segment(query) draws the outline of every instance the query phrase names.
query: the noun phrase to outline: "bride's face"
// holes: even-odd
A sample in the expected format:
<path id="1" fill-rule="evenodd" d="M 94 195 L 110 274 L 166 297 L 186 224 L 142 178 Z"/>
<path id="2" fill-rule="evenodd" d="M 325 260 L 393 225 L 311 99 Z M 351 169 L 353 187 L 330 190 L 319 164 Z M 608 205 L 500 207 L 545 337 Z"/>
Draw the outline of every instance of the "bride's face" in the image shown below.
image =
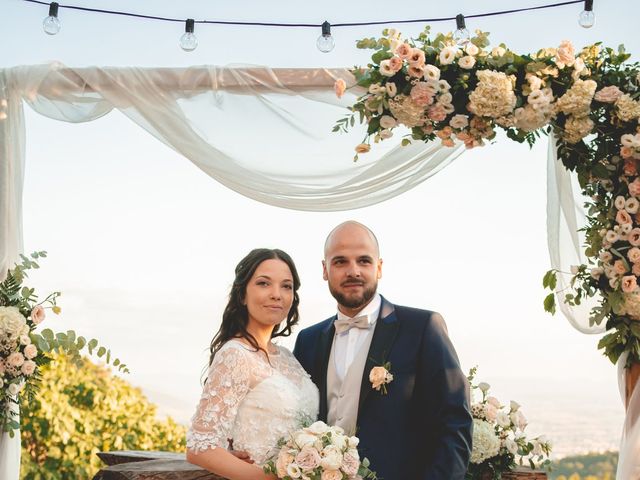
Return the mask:
<path id="1" fill-rule="evenodd" d="M 274 326 L 285 320 L 291 308 L 293 300 L 293 276 L 288 266 L 284 261 L 277 259 L 270 259 L 262 262 L 257 268 L 246 287 L 245 297 L 244 301 L 247 308 L 249 320 L 249 329 L 252 324 L 256 326 Z"/>

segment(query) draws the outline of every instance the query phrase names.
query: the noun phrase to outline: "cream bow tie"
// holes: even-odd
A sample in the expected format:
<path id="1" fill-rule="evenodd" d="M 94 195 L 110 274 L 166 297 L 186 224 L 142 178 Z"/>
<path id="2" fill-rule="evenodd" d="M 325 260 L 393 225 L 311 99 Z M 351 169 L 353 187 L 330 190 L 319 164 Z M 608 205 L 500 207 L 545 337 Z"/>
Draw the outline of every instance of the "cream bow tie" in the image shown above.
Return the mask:
<path id="1" fill-rule="evenodd" d="M 337 333 L 340 334 L 347 331 L 353 327 L 362 329 L 366 329 L 370 327 L 367 314 L 359 317 L 341 319 L 337 319 L 333 322 Z"/>

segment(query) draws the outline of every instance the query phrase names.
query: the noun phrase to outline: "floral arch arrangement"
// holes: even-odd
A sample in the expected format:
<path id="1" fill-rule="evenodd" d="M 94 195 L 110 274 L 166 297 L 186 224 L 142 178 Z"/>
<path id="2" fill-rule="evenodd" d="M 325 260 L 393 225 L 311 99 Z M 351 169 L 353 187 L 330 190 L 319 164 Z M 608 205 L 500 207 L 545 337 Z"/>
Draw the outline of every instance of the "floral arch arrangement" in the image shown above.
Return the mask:
<path id="1" fill-rule="evenodd" d="M 531 145 L 543 134 L 555 136 L 558 156 L 566 169 L 576 172 L 582 192 L 586 197 L 587 223 L 584 227 L 586 264 L 573 267 L 570 291 L 551 293 L 544 300 L 545 309 L 554 314 L 556 293 L 568 305 L 578 305 L 588 297 L 601 296 L 590 314 L 589 323 L 598 326 L 604 321 L 609 332 L 598 345 L 614 364 L 624 352 L 627 356 L 627 365 L 640 362 L 640 100 L 640 63 L 626 63 L 630 56 L 622 45 L 616 50 L 595 44 L 576 52 L 570 42 L 564 40 L 558 48 L 544 48 L 533 54 L 516 54 L 503 44 L 489 50 L 488 33 L 479 31 L 464 45 L 456 44 L 451 33 L 430 37 L 428 27 L 415 39 L 403 39 L 397 30 L 385 29 L 382 37 L 359 40 L 358 48 L 374 50 L 369 67 L 352 69 L 358 85 L 368 90 L 350 107 L 351 113 L 337 122 L 334 131 L 345 131 L 358 121 L 367 124 L 367 133 L 354 158 L 370 150 L 371 144 L 390 138 L 397 127 L 406 127 L 411 131 L 402 141 L 403 146 L 415 141 L 431 142 L 439 140 L 443 145 L 453 147 L 457 140 L 469 148 L 481 146 L 495 137 L 497 129 L 502 129 L 510 139 Z M 544 287 L 556 291 L 558 270 L 550 270 L 543 279 Z M 343 80 L 337 80 L 336 95 L 341 96 L 347 87 Z"/>

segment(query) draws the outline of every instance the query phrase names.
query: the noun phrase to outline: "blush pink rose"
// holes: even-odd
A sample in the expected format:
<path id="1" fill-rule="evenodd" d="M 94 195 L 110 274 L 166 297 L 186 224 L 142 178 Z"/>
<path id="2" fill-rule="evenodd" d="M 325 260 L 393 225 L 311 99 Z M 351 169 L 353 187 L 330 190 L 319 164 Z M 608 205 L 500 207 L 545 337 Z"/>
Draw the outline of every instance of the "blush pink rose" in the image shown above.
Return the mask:
<path id="1" fill-rule="evenodd" d="M 400 70 L 402 68 L 403 64 L 403 63 L 402 59 L 396 56 L 395 56 L 390 59 L 389 60 L 389 65 L 392 70 L 396 72 Z"/>
<path id="2" fill-rule="evenodd" d="M 640 178 L 638 178 L 632 182 L 628 185 L 630 195 L 635 196 L 640 196 Z"/>
<path id="3" fill-rule="evenodd" d="M 628 293 L 634 292 L 637 288 L 638 286 L 637 281 L 637 277 L 634 275 L 630 275 L 626 276 L 622 276 L 622 288 L 623 292 Z"/>
<path id="4" fill-rule="evenodd" d="M 367 144 L 360 144 L 355 147 L 355 149 L 356 153 L 360 154 L 369 152 L 371 147 Z"/>
<path id="5" fill-rule="evenodd" d="M 436 104 L 428 107 L 428 116 L 432 121 L 439 122 L 444 120 L 447 116 L 446 110 L 442 104 Z"/>
<path id="6" fill-rule="evenodd" d="M 640 228 L 634 228 L 629 232 L 628 239 L 629 243 L 634 246 L 640 246 Z"/>
<path id="7" fill-rule="evenodd" d="M 410 94 L 411 98 L 417 105 L 421 106 L 432 105 L 436 91 L 429 83 L 425 82 L 417 82 L 413 87 Z"/>
<path id="8" fill-rule="evenodd" d="M 624 163 L 624 165 L 623 170 L 625 175 L 630 176 L 634 176 L 638 174 L 637 165 L 635 159 L 633 159 L 627 158 Z M 625 148 L 627 147 L 622 147 Z"/>
<path id="9" fill-rule="evenodd" d="M 310 446 L 306 446 L 295 456 L 295 461 L 298 465 L 304 472 L 308 472 L 314 469 L 320 465 L 321 458 L 317 451 L 314 447 Z"/>
<path id="10" fill-rule="evenodd" d="M 344 79 L 337 79 L 334 84 L 334 88 L 337 98 L 341 98 L 344 94 L 346 90 L 346 83 Z"/>
<path id="11" fill-rule="evenodd" d="M 396 48 L 395 53 L 402 59 L 408 59 L 411 55 L 412 51 L 412 47 L 410 45 L 406 43 L 402 43 Z"/>
<path id="12" fill-rule="evenodd" d="M 561 63 L 567 66 L 572 66 L 575 61 L 575 51 L 573 46 L 571 42 L 567 40 L 563 40 L 557 50 L 556 59 Z"/>
<path id="13" fill-rule="evenodd" d="M 640 248 L 636 247 L 632 247 L 627 253 L 627 256 L 632 263 L 636 263 L 640 262 Z"/>
<path id="14" fill-rule="evenodd" d="M 617 223 L 621 225 L 630 224 L 632 223 L 632 219 L 628 212 L 625 211 L 627 210 L 619 210 L 616 215 L 616 219 Z"/>
<path id="15" fill-rule="evenodd" d="M 423 67 L 425 64 L 426 58 L 425 60 L 425 55 L 424 51 L 418 48 L 412 48 L 408 61 L 412 66 L 416 66 Z"/>
<path id="16" fill-rule="evenodd" d="M 344 454 L 341 469 L 348 477 L 353 477 L 358 473 L 358 469 L 360 464 L 359 459 L 347 452 Z"/>
<path id="17" fill-rule="evenodd" d="M 640 263 L 634 263 L 632 267 L 632 273 L 637 276 L 640 276 Z"/>
<path id="18" fill-rule="evenodd" d="M 46 316 L 44 308 L 40 305 L 35 306 L 32 311 L 30 316 L 32 321 L 37 325 L 43 322 Z"/>
<path id="19" fill-rule="evenodd" d="M 422 78 L 424 75 L 424 67 L 417 65 L 410 65 L 408 68 L 408 72 L 409 76 L 416 78 Z"/>
<path id="20" fill-rule="evenodd" d="M 25 361 L 25 359 L 21 352 L 14 352 L 8 356 L 6 361 L 8 365 L 14 367 L 18 367 L 22 366 Z"/>

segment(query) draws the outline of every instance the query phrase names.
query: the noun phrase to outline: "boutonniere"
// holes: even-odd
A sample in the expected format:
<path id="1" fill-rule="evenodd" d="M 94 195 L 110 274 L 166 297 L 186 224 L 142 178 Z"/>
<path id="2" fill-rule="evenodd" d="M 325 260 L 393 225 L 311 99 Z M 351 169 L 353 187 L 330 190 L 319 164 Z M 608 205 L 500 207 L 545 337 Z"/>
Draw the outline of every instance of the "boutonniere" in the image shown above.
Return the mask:
<path id="1" fill-rule="evenodd" d="M 393 376 L 390 372 L 391 367 L 391 363 L 388 362 L 381 366 L 377 366 L 372 368 L 369 375 L 369 379 L 372 384 L 372 388 L 378 391 L 381 391 L 382 394 L 387 394 L 387 389 L 386 385 L 393 381 Z"/>

